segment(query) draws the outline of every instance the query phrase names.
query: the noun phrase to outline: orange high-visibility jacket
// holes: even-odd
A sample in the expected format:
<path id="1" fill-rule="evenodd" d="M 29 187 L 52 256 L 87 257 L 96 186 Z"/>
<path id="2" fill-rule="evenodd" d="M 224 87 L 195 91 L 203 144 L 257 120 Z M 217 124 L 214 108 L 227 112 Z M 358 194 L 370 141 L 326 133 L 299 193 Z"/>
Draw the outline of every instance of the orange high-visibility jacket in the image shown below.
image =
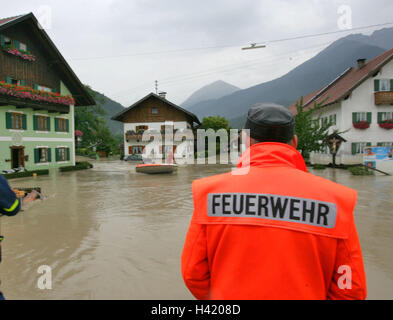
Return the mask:
<path id="1" fill-rule="evenodd" d="M 307 172 L 303 158 L 295 148 L 281 143 L 261 143 L 251 146 L 241 157 L 236 171 L 193 181 L 194 212 L 186 238 L 181 260 L 182 275 L 186 285 L 197 299 L 366 299 L 366 281 L 361 250 L 354 221 L 353 213 L 357 197 L 356 191 Z M 250 164 L 249 170 L 244 172 L 247 158 Z"/>

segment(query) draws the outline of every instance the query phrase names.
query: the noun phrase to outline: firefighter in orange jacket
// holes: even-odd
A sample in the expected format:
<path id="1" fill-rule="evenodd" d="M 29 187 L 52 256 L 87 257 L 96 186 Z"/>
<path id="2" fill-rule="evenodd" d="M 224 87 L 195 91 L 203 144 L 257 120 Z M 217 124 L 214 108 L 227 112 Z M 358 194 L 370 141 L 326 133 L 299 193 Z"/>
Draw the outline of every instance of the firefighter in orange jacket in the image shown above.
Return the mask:
<path id="1" fill-rule="evenodd" d="M 181 260 L 182 275 L 186 285 L 197 299 L 366 299 L 366 281 L 361 250 L 355 225 L 353 213 L 357 197 L 356 191 L 307 172 L 304 160 L 297 150 L 297 138 L 294 134 L 294 117 L 285 107 L 273 104 L 259 104 L 249 110 L 245 127 L 250 133 L 250 146 L 239 159 L 238 167 L 235 171 L 194 181 L 192 187 L 194 203 L 194 212 L 186 238 Z"/>

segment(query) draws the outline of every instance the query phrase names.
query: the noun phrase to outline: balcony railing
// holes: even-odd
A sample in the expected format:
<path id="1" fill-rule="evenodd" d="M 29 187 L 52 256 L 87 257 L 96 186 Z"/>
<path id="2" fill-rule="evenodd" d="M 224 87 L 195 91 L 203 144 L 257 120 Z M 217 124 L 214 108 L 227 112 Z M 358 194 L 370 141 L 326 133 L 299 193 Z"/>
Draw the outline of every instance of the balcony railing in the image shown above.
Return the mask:
<path id="1" fill-rule="evenodd" d="M 142 140 L 142 137 L 145 131 L 146 130 L 139 130 L 136 132 L 132 130 L 125 132 L 125 137 L 126 141 L 135 140 Z M 151 135 L 152 138 L 154 134 L 160 134 L 162 139 L 165 139 L 165 130 L 159 130 L 161 131 L 153 130 L 147 130 Z M 173 138 L 175 135 L 179 129 L 175 129 L 173 132 Z"/>
<path id="2" fill-rule="evenodd" d="M 379 91 L 381 92 L 376 92 L 374 93 L 375 101 L 375 105 L 392 105 L 393 103 L 393 91 Z"/>

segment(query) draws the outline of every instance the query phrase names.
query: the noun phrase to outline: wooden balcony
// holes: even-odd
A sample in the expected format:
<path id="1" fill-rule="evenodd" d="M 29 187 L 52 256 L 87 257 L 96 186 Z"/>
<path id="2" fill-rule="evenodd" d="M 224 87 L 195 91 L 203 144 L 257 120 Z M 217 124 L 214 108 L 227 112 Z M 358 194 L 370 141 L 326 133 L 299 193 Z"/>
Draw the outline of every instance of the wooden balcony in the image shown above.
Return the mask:
<path id="1" fill-rule="evenodd" d="M 376 92 L 374 93 L 375 101 L 375 105 L 393 105 L 393 91 L 379 91 L 381 92 Z"/>
<path id="2" fill-rule="evenodd" d="M 142 134 L 138 134 L 134 133 L 132 134 L 125 134 L 126 140 L 126 141 L 137 140 L 141 140 L 142 138 Z"/>

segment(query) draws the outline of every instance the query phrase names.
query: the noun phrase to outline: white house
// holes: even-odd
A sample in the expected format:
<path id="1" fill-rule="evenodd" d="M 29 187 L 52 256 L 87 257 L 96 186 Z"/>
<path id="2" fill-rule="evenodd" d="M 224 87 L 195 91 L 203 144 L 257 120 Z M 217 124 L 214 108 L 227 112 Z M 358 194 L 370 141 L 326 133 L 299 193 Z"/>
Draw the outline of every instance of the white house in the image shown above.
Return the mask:
<path id="1" fill-rule="evenodd" d="M 189 158 L 193 156 L 194 152 L 194 124 L 201 125 L 197 116 L 167 100 L 165 93 L 156 94 L 151 93 L 146 96 L 112 118 L 114 120 L 123 122 L 124 126 L 124 155 L 142 155 L 150 141 L 143 141 L 142 136 L 145 131 L 159 134 L 163 144 L 158 148 L 160 149 L 151 152 L 146 150 L 152 158 L 161 158 L 171 153 L 177 158 Z M 180 144 L 182 148 L 176 149 Z M 187 135 L 187 131 L 192 134 Z"/>
<path id="2" fill-rule="evenodd" d="M 336 164 L 354 164 L 363 163 L 363 147 L 368 146 L 393 146 L 393 129 L 386 128 L 384 121 L 393 119 L 393 48 L 367 62 L 363 59 L 359 59 L 356 68 L 351 67 L 346 70 L 327 86 L 304 97 L 303 101 L 304 107 L 313 106 L 315 102 L 322 103 L 322 107 L 316 116 L 321 115 L 321 121 L 331 120 L 334 124 L 330 131 L 337 129 L 339 132 L 348 131 L 340 135 L 348 141 L 342 144 L 337 154 Z M 311 163 L 329 164 L 332 160 L 327 150 L 321 153 L 311 153 L 310 158 Z M 296 103 L 290 107 L 291 112 L 296 113 Z"/>

